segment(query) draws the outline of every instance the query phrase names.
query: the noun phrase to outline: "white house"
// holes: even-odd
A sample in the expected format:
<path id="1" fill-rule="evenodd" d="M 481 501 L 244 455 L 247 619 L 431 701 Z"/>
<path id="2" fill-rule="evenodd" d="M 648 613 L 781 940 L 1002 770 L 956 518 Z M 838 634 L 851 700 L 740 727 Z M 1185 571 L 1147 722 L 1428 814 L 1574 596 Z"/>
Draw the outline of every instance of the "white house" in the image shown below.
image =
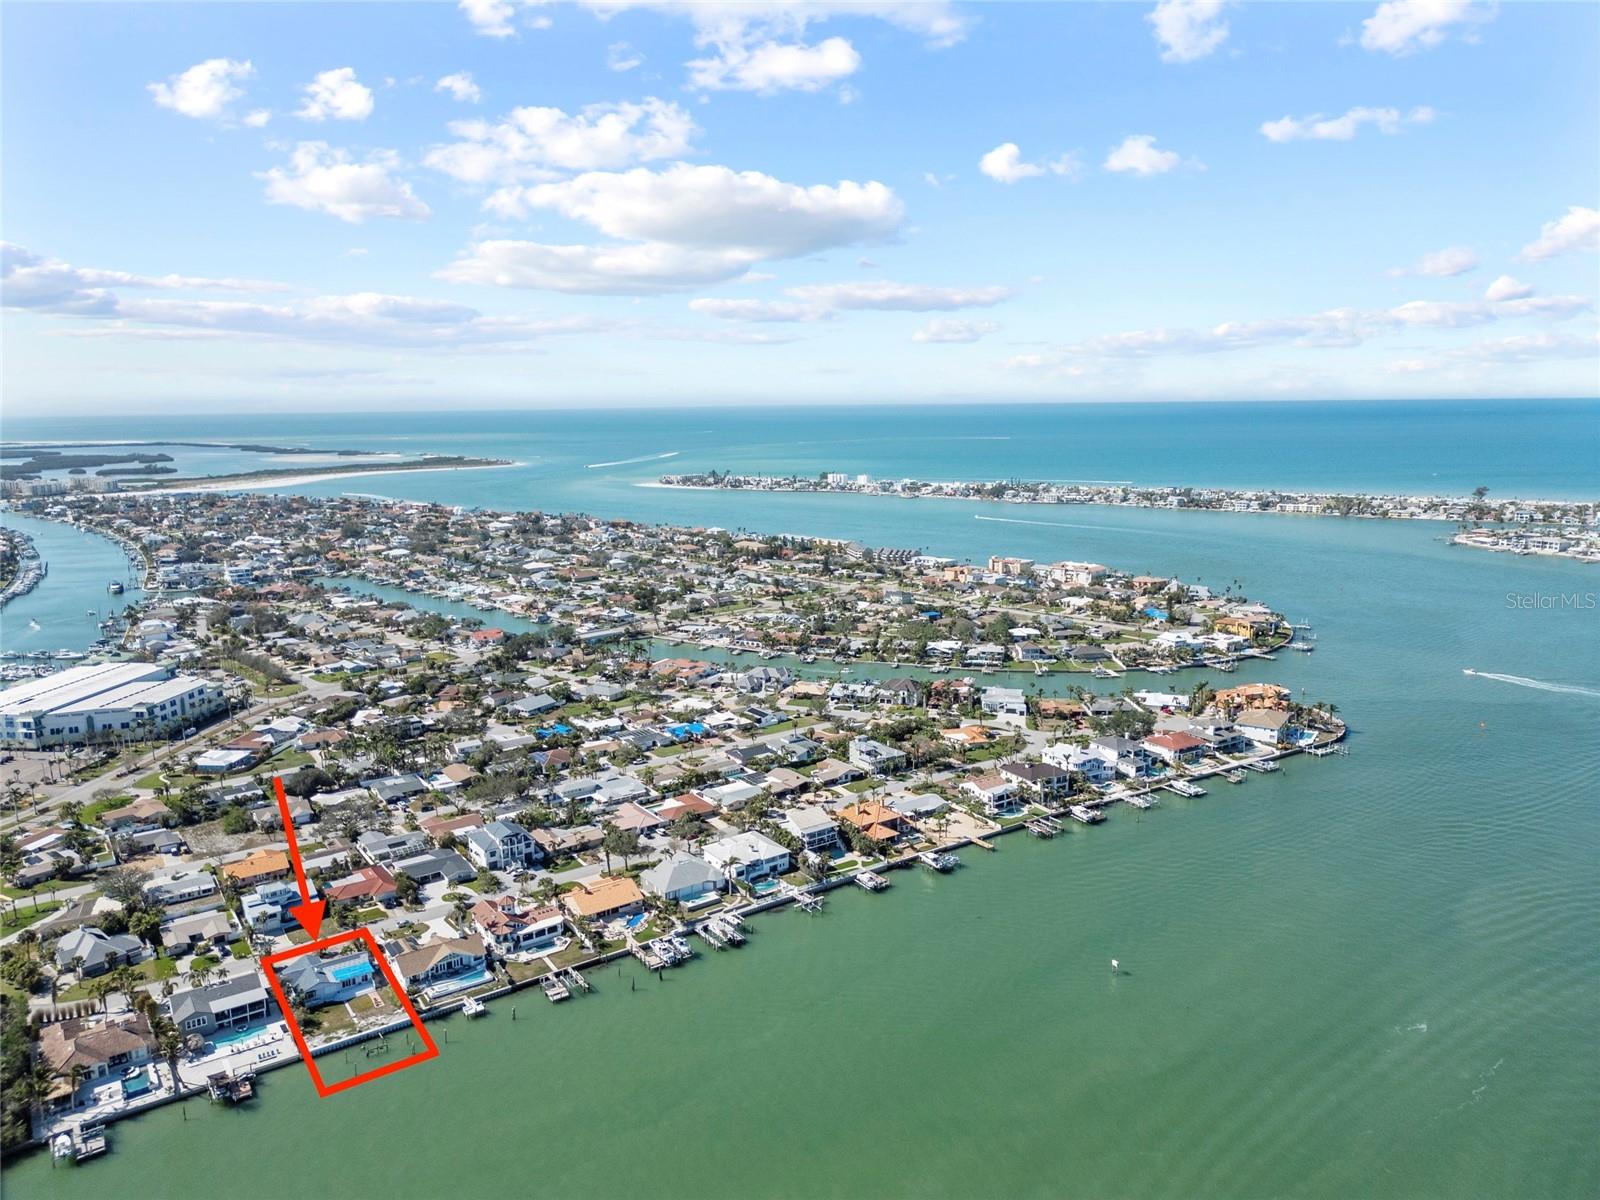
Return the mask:
<path id="1" fill-rule="evenodd" d="M 785 873 L 791 867 L 791 856 L 786 849 L 762 833 L 755 831 L 747 831 L 719 839 L 706 845 L 703 850 L 705 860 L 731 880 L 747 882 Z"/>

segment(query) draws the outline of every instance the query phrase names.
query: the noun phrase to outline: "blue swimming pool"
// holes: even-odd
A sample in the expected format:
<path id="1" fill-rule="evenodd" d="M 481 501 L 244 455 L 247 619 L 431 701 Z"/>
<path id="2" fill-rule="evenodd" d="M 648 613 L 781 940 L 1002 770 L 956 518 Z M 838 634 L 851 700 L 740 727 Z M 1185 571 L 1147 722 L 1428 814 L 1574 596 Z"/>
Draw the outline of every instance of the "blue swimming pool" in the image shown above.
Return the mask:
<path id="1" fill-rule="evenodd" d="M 357 964 L 349 964 L 335 969 L 332 973 L 333 979 L 342 984 L 347 984 L 372 975 L 371 964 L 359 963 Z"/>
<path id="2" fill-rule="evenodd" d="M 125 1098 L 130 1099 L 143 1095 L 151 1091 L 153 1087 L 148 1068 L 144 1068 L 131 1078 L 124 1078 L 121 1082 L 122 1090 Z"/>
<path id="3" fill-rule="evenodd" d="M 265 1027 L 261 1025 L 248 1025 L 231 1030 L 219 1031 L 211 1036 L 209 1040 L 215 1048 L 223 1049 L 256 1036 L 263 1032 Z"/>

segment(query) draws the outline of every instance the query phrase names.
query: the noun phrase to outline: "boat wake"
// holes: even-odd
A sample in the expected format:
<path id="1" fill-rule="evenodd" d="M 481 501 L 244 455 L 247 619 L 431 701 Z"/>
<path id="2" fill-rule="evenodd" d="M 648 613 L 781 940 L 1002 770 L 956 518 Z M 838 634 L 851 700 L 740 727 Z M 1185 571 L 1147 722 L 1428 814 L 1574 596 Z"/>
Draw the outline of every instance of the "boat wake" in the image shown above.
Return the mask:
<path id="1" fill-rule="evenodd" d="M 1519 676 L 1463 669 L 1463 674 L 1553 693 L 1576 695 L 1600 698 L 1600 690 L 1574 685 L 1557 684 Z"/>
<path id="2" fill-rule="evenodd" d="M 595 469 L 657 461 L 675 457 L 681 452 L 675 451 L 657 454 L 647 455 L 631 458 L 587 464 L 585 469 Z"/>
<path id="3" fill-rule="evenodd" d="M 1167 537 L 1177 537 L 1182 535 L 1168 531 L 1064 522 L 1035 520 L 1015 518 L 1004 518 L 974 514 L 975 520 L 997 523 L 1116 532 L 1121 532 L 1146 536 Z"/>

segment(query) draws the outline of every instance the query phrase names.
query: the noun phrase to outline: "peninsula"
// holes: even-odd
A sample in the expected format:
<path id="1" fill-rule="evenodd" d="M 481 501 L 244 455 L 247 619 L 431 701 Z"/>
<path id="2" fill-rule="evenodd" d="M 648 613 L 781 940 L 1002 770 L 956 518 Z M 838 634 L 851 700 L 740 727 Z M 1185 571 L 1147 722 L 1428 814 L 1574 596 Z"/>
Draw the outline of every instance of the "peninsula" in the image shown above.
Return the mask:
<path id="1" fill-rule="evenodd" d="M 1117 804 L 1150 810 L 1164 796 L 1189 802 L 1297 754 L 1337 755 L 1346 729 L 1334 706 L 1266 682 L 1101 693 L 1082 685 L 1127 671 L 1252 665 L 1303 632 L 1265 604 L 1164 575 L 1136 575 L 1094 563 L 992 557 L 982 564 L 822 539 L 762 537 L 571 515 L 476 511 L 419 503 L 220 492 L 194 495 L 105 494 L 26 500 L 28 513 L 100 532 L 147 558 L 147 600 L 111 624 L 94 660 L 0 692 L 0 734 L 11 754 L 59 769 L 13 779 L 0 820 L 0 864 L 13 900 L 0 937 L 0 1007 L 23 1052 L 6 1056 L 6 1142 L 46 1141 L 68 1156 L 98 1154 L 108 1120 L 195 1093 L 243 1101 L 255 1074 L 297 1061 L 291 1020 L 315 1056 L 354 1045 L 381 1057 L 410 1018 L 366 950 L 308 951 L 284 977 L 286 1012 L 263 974 L 270 956 L 306 943 L 271 779 L 281 777 L 310 883 L 336 929 L 368 929 L 423 1019 L 467 1012 L 527 986 L 556 1002 L 586 992 L 590 966 L 627 955 L 656 971 L 743 944 L 749 915 L 782 904 L 820 913 L 831 888 L 887 889 L 898 869 L 954 870 L 957 849 L 1017 831 L 1048 839 L 1101 823 Z M 979 677 L 1002 668 L 1055 674 L 1029 690 Z"/>
<path id="2" fill-rule="evenodd" d="M 1124 481 L 1057 482 L 1016 480 L 935 482 L 914 479 L 880 480 L 864 474 L 825 472 L 813 476 L 713 472 L 662 475 L 655 486 L 791 493 L 839 493 L 908 499 L 935 498 L 1049 505 L 1091 505 L 1287 515 L 1445 521 L 1460 524 L 1464 533 L 1452 540 L 1464 546 L 1569 557 L 1600 563 L 1600 501 L 1492 499 L 1483 487 L 1466 497 L 1257 489 L 1200 488 L 1185 486 L 1140 486 Z M 1499 531 L 1482 527 L 1499 524 L 1508 528 Z"/>

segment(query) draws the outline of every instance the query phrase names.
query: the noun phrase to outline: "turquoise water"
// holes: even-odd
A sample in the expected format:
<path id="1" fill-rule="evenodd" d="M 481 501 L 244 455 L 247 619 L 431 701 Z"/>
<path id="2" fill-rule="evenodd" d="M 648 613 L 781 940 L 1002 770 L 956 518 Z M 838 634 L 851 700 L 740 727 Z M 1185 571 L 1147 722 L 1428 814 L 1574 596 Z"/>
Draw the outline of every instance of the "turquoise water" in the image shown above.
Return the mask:
<path id="1" fill-rule="evenodd" d="M 1082 557 L 1239 588 L 1315 625 L 1319 649 L 1232 675 L 1282 681 L 1308 700 L 1334 699 L 1353 728 L 1348 757 L 1310 760 L 1144 814 L 1127 811 L 1044 844 L 1013 836 L 949 876 L 899 871 L 884 895 L 837 891 L 817 918 L 789 911 L 755 919 L 747 948 L 699 957 L 658 982 L 631 962 L 592 974 L 597 994 L 552 1007 L 534 990 L 492 1001 L 490 1017 L 440 1026 L 440 1059 L 320 1101 L 299 1069 L 264 1075 L 259 1101 L 239 1109 L 176 1105 L 112 1127 L 113 1154 L 82 1171 L 55 1171 L 37 1154 L 7 1169 L 7 1197 L 210 1197 L 222 1147 L 235 1200 L 280 1196 L 285 1166 L 335 1195 L 424 1199 L 492 1189 L 617 1197 L 1404 1197 L 1591 1197 L 1600 1193 L 1600 787 L 1599 572 L 1569 561 L 1489 555 L 1448 546 L 1441 525 L 1217 514 L 665 492 L 585 469 L 643 438 L 630 419 L 565 446 L 560 470 L 391 477 L 372 489 L 399 496 L 448 490 L 464 503 L 588 508 L 606 513 L 841 536 L 966 556 Z M 1501 410 L 1506 456 L 1475 425 L 1415 449 L 1415 462 L 1506 492 L 1600 494 L 1589 405 Z M 1320 468 L 1298 447 L 1233 447 L 1217 466 L 1257 476 L 1317 470 L 1414 487 L 1403 453 L 1387 442 L 1366 455 L 1335 438 L 1340 453 Z M 923 477 L 963 462 L 920 423 L 903 444 L 873 451 Z M 883 415 L 819 412 L 817 434 L 846 445 L 880 434 Z M 323 1061 L 330 1079 L 370 1068 L 360 1054 Z M 1167 456 L 1158 477 L 1187 478 L 1188 459 Z M 520 416 L 505 440 L 532 436 Z"/>
<path id="2" fill-rule="evenodd" d="M 20 440 L 109 438 L 260 441 L 414 454 L 429 452 L 513 458 L 528 465 L 483 479 L 456 475 L 382 475 L 315 485 L 321 492 L 366 491 L 446 501 L 615 513 L 619 492 L 664 472 L 719 469 L 808 473 L 835 470 L 889 477 L 1129 480 L 1146 484 L 1307 487 L 1464 493 L 1483 483 L 1497 494 L 1559 498 L 1592 496 L 1600 445 L 1600 403 L 1592 401 L 1446 401 L 1391 403 L 1277 403 L 896 406 L 481 413 L 285 414 L 202 417 L 7 419 L 5 437 Z M 631 511 L 694 511 L 669 497 L 635 498 Z M 259 455 L 247 463 L 210 464 L 217 471 L 259 466 Z"/>

